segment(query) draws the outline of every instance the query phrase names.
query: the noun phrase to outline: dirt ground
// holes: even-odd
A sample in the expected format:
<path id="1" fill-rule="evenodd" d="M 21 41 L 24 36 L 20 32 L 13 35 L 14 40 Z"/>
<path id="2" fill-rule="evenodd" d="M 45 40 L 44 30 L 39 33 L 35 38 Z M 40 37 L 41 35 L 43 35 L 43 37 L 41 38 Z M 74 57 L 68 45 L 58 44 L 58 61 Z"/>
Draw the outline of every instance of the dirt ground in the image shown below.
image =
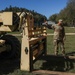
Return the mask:
<path id="1" fill-rule="evenodd" d="M 32 72 L 38 75 L 42 75 L 40 74 L 45 75 L 75 75 L 74 73 L 72 73 L 60 72 L 51 71 L 44 70 L 40 70 Z"/>

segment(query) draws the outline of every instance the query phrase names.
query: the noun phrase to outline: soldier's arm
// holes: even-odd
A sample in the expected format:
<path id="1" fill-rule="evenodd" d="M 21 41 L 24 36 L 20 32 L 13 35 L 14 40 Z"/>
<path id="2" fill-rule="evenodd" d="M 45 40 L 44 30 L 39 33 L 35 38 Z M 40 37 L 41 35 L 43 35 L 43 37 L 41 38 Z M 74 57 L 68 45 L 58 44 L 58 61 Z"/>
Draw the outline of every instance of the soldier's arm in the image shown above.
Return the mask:
<path id="1" fill-rule="evenodd" d="M 55 25 L 53 25 L 46 23 L 41 24 L 49 29 L 55 29 Z"/>
<path id="2" fill-rule="evenodd" d="M 52 28 L 50 27 L 52 26 L 48 25 L 47 21 L 46 23 L 42 23 L 42 26 L 44 26 L 50 29 Z"/>
<path id="3" fill-rule="evenodd" d="M 48 25 L 47 23 L 46 27 L 49 29 L 55 29 L 55 25 Z"/>
<path id="4" fill-rule="evenodd" d="M 54 30 L 55 29 L 55 25 L 53 25 L 50 27 Z"/>

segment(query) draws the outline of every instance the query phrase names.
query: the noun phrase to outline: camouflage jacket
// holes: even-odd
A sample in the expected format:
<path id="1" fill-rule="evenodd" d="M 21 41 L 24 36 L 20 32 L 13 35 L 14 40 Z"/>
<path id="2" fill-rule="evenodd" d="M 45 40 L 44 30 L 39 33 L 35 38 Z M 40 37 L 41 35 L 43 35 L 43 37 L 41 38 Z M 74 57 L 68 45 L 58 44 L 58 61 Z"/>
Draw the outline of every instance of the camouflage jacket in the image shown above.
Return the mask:
<path id="1" fill-rule="evenodd" d="M 54 29 L 54 40 L 63 40 L 63 39 L 65 36 L 65 30 L 63 26 L 64 25 L 60 25 L 60 27 L 57 23 L 56 25 L 52 25 L 51 28 Z"/>

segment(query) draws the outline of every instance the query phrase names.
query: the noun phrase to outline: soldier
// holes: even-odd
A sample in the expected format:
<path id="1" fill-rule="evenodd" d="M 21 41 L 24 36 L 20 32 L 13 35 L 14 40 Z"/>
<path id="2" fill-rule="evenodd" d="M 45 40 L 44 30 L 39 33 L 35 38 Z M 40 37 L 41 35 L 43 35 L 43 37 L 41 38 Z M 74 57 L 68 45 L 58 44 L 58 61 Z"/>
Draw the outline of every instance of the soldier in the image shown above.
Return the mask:
<path id="1" fill-rule="evenodd" d="M 58 47 L 60 43 L 60 45 L 62 50 L 62 54 L 65 55 L 64 40 L 65 40 L 65 30 L 63 26 L 63 22 L 61 18 L 58 22 L 58 24 L 54 25 L 52 25 L 52 27 L 54 30 L 54 39 L 53 43 L 54 41 L 55 51 L 55 55 L 58 55 Z"/>
<path id="2" fill-rule="evenodd" d="M 53 40 L 55 41 L 53 41 L 55 49 L 55 55 L 58 55 L 58 51 L 59 45 L 60 44 L 62 50 L 62 54 L 65 55 L 64 40 L 65 40 L 65 30 L 63 26 L 63 21 L 64 20 L 60 19 L 57 24 L 51 26 L 46 23 L 46 28 L 47 26 L 50 30 L 51 27 L 54 31 L 54 35 Z"/>

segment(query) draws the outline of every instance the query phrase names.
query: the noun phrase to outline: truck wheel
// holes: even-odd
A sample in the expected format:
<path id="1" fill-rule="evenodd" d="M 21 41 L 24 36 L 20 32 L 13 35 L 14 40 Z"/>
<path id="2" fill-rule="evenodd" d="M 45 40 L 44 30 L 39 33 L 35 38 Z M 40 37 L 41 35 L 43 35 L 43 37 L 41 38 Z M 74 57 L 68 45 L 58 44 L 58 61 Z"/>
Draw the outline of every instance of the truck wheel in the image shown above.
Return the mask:
<path id="1" fill-rule="evenodd" d="M 6 41 L 5 44 L 7 47 L 5 51 L 0 54 L 0 57 L 3 58 L 20 58 L 20 52 L 21 54 L 20 50 L 21 52 L 21 46 L 20 42 L 15 36 L 9 35 L 5 35 L 0 38 Z"/>

